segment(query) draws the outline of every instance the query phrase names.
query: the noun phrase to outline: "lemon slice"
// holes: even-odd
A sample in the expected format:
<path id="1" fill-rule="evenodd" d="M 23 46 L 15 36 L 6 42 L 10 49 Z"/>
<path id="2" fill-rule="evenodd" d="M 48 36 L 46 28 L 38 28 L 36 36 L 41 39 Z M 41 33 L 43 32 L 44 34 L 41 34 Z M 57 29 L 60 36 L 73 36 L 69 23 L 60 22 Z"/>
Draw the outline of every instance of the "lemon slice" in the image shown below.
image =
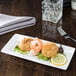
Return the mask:
<path id="1" fill-rule="evenodd" d="M 51 58 L 51 63 L 58 66 L 62 66 L 62 65 L 66 64 L 67 60 L 65 56 L 65 55 L 58 53 L 60 54 L 58 54 L 53 58 Z"/>

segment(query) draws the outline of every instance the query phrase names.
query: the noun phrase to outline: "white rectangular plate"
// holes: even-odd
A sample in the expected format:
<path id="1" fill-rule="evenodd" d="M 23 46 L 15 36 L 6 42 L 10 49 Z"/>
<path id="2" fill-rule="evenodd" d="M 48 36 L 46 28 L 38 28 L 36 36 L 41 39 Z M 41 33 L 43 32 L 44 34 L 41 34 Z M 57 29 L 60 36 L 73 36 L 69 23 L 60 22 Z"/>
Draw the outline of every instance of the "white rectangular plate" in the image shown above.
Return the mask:
<path id="1" fill-rule="evenodd" d="M 65 65 L 61 66 L 56 66 L 52 64 L 48 61 L 44 61 L 40 59 L 39 59 L 35 56 L 28 54 L 24 55 L 14 51 L 13 48 L 14 50 L 15 46 L 19 44 L 19 42 L 22 38 L 26 38 L 30 37 L 31 38 L 35 38 L 33 37 L 28 36 L 17 34 L 13 35 L 13 36 L 8 42 L 2 49 L 1 52 L 4 53 L 18 57 L 24 59 L 35 62 L 45 65 L 53 67 L 64 70 L 67 70 L 68 67 L 74 54 L 75 50 L 75 48 L 64 45 L 62 45 L 62 46 L 64 50 L 64 54 L 66 55 L 67 59 L 67 63 Z M 42 42 L 47 43 L 45 42 L 50 42 L 48 41 L 42 40 Z M 60 44 L 56 44 L 59 46 L 60 46 Z"/>

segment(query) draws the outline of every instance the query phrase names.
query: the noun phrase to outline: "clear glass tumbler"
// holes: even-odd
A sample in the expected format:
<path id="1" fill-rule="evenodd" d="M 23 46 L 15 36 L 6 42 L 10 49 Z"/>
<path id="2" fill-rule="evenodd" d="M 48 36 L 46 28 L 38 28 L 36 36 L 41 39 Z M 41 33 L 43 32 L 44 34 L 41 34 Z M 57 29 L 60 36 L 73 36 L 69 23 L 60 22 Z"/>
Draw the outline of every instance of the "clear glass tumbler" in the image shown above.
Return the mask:
<path id="1" fill-rule="evenodd" d="M 49 21 L 55 23 L 56 23 L 61 19 L 63 10 L 63 0 L 43 0 L 42 3 L 42 20 Z"/>
<path id="2" fill-rule="evenodd" d="M 73 10 L 76 10 L 76 0 L 71 0 L 71 6 Z"/>

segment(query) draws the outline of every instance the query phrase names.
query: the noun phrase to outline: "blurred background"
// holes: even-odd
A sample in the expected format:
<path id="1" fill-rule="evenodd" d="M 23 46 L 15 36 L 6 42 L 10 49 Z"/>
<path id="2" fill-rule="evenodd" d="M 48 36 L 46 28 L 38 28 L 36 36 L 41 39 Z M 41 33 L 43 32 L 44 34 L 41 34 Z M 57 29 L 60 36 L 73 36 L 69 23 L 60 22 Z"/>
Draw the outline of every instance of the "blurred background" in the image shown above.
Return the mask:
<path id="1" fill-rule="evenodd" d="M 71 5 L 71 0 L 63 0 L 64 4 L 64 7 L 70 7 Z"/>

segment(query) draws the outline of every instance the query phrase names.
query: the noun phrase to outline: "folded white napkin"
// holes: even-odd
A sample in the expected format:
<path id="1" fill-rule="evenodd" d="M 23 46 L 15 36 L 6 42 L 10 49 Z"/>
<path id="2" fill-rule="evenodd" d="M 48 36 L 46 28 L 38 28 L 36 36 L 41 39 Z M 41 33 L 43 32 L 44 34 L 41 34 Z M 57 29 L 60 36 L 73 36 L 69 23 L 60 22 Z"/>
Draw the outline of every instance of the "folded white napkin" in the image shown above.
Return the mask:
<path id="1" fill-rule="evenodd" d="M 13 16 L 2 14 L 0 14 L 0 35 L 4 34 L 8 32 L 9 32 L 20 29 L 26 27 L 32 26 L 35 25 L 36 21 L 35 17 L 23 16 Z"/>

